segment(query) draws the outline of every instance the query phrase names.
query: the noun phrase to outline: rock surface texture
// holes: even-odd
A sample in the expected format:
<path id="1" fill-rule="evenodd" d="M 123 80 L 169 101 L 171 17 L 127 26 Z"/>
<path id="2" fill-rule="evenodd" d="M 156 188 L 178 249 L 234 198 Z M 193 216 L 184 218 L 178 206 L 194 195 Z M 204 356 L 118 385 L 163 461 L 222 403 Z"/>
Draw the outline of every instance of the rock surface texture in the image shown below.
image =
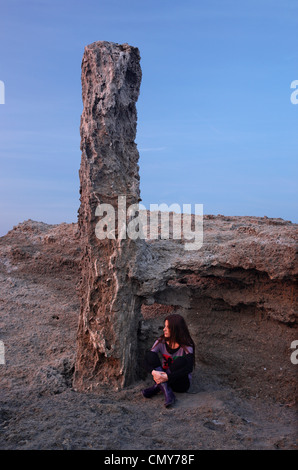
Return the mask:
<path id="1" fill-rule="evenodd" d="M 136 134 L 136 102 L 138 98 L 141 80 L 140 56 L 138 49 L 125 44 L 121 45 L 107 42 L 97 42 L 85 47 L 82 63 L 82 85 L 83 111 L 81 119 L 81 148 L 82 154 L 79 174 L 81 199 L 78 220 L 81 245 L 83 250 L 81 268 L 82 277 L 79 289 L 79 294 L 81 301 L 81 311 L 78 338 L 78 352 L 75 375 L 76 387 L 82 389 L 94 388 L 98 384 L 108 383 L 120 387 L 132 381 L 135 377 L 137 350 L 137 334 L 139 321 L 140 307 L 136 302 L 135 289 L 129 274 L 130 264 L 136 256 L 138 242 L 128 239 L 121 239 L 118 233 L 118 196 L 125 196 L 127 205 L 138 203 L 140 198 L 138 163 L 139 155 L 134 141 Z M 113 238 L 98 239 L 96 232 L 96 226 L 99 220 L 95 212 L 99 204 L 110 204 L 115 210 L 116 229 Z"/>

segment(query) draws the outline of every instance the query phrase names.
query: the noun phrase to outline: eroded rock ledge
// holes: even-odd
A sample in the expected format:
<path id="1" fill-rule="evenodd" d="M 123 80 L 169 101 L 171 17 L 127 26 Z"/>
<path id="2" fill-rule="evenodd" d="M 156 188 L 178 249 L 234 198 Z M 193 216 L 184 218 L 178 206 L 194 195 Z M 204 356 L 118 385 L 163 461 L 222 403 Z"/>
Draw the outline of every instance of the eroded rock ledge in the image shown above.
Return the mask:
<path id="1" fill-rule="evenodd" d="M 264 317 L 276 320 L 291 325 L 297 321 L 297 291 L 295 285 L 298 270 L 297 259 L 297 242 L 298 236 L 297 225 L 283 219 L 204 215 L 204 242 L 201 249 L 189 252 L 184 251 L 182 242 L 171 240 L 147 241 L 147 250 L 142 253 L 143 258 L 136 267 L 136 276 L 140 283 L 139 295 L 144 294 L 146 304 L 154 298 L 178 306 L 188 308 L 193 298 L 220 300 L 232 307 L 247 305 L 263 313 Z M 151 269 L 141 269 L 142 264 L 154 264 Z"/>

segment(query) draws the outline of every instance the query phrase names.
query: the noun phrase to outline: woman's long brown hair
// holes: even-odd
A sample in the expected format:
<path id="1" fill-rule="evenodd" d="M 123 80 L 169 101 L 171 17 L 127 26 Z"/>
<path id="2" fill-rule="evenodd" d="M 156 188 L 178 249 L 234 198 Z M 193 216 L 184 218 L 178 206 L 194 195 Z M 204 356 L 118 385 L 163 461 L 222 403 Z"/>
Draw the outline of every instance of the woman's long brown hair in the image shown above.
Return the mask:
<path id="1" fill-rule="evenodd" d="M 188 352 L 186 347 L 190 345 L 193 349 L 194 363 L 195 361 L 195 345 L 193 340 L 189 332 L 189 330 L 185 320 L 181 315 L 177 314 L 169 314 L 165 319 L 165 321 L 168 321 L 169 330 L 170 330 L 169 346 L 174 343 L 178 343 L 186 352 Z M 165 342 L 166 340 L 164 334 L 157 340 L 160 342 Z"/>

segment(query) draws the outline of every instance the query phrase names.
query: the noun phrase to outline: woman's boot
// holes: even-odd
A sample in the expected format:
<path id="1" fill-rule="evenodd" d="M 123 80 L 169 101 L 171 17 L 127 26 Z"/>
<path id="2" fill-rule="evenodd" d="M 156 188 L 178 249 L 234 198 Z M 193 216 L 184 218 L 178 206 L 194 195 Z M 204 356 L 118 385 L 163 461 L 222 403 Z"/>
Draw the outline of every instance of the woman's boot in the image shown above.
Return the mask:
<path id="1" fill-rule="evenodd" d="M 142 393 L 145 398 L 150 398 L 153 396 L 154 396 L 159 393 L 161 389 L 159 388 L 158 384 L 155 383 L 153 386 L 146 389 L 142 390 Z M 153 370 L 162 371 L 163 371 L 162 367 L 158 366 L 160 367 L 157 367 Z"/>
<path id="2" fill-rule="evenodd" d="M 146 389 L 142 390 L 142 393 L 145 398 L 152 398 L 150 397 L 154 396 L 160 392 L 160 388 L 159 388 L 158 384 L 154 384 L 153 386 Z"/>
<path id="3" fill-rule="evenodd" d="M 164 402 L 165 407 L 168 407 L 175 403 L 176 399 L 176 398 L 172 390 L 166 382 L 159 384 L 160 391 L 161 390 L 162 390 L 165 396 L 165 404 Z"/>

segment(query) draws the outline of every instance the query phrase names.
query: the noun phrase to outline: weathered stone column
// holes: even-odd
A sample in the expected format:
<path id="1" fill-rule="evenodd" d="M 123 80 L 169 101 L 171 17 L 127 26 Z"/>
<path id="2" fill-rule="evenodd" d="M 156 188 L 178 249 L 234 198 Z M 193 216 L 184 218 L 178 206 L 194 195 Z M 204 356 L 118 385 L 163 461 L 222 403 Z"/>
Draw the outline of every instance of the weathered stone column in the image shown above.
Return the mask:
<path id="1" fill-rule="evenodd" d="M 139 241 L 128 239 L 119 239 L 117 225 L 118 195 L 126 196 L 127 207 L 140 201 L 138 154 L 135 142 L 137 113 L 136 107 L 141 81 L 140 57 L 138 49 L 126 44 L 121 45 L 107 42 L 96 42 L 85 47 L 82 63 L 82 86 L 83 110 L 80 129 L 81 135 L 80 197 L 81 203 L 78 214 L 78 220 L 82 250 L 81 271 L 81 280 L 78 290 L 81 301 L 81 308 L 78 332 L 78 345 L 74 381 L 74 387 L 82 390 L 92 389 L 105 384 L 121 387 L 133 381 L 136 375 L 137 357 L 137 336 L 140 307 L 135 291 L 131 274 Z M 96 235 L 96 224 L 101 220 L 96 213 L 97 205 L 106 203 L 114 206 L 116 217 L 115 238 L 99 239 Z"/>

